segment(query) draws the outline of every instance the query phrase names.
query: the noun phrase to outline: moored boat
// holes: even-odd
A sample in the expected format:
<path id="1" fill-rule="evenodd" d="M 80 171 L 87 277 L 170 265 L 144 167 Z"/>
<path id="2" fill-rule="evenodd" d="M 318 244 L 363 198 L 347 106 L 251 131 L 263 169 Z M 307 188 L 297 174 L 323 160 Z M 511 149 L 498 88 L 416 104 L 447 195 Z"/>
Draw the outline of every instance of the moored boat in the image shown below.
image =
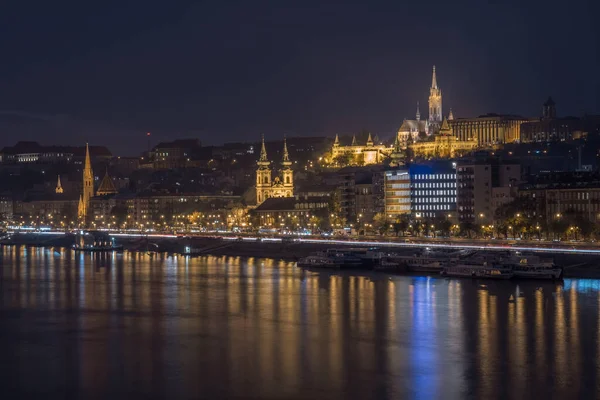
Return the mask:
<path id="1" fill-rule="evenodd" d="M 514 273 L 514 278 L 531 279 L 546 279 L 555 280 L 562 279 L 563 273 L 563 269 L 555 265 L 552 259 L 543 259 L 536 255 L 522 254 L 517 253 L 509 259 L 506 265 L 511 266 Z"/>
<path id="2" fill-rule="evenodd" d="M 512 268 L 499 265 L 491 266 L 463 263 L 458 264 L 451 264 L 442 268 L 441 275 L 449 277 L 466 277 L 488 279 L 511 279 L 514 275 Z"/>
<path id="3" fill-rule="evenodd" d="M 315 254 L 317 255 L 310 255 L 306 257 L 302 258 L 297 261 L 297 267 L 307 267 L 330 268 L 340 268 L 340 265 L 336 263 L 334 259 L 325 255 Z"/>
<path id="4" fill-rule="evenodd" d="M 123 250 L 123 246 L 115 244 L 115 239 L 104 232 L 94 231 L 80 231 L 76 236 L 75 244 L 73 246 L 74 251 L 91 252 L 104 252 L 119 251 Z"/>

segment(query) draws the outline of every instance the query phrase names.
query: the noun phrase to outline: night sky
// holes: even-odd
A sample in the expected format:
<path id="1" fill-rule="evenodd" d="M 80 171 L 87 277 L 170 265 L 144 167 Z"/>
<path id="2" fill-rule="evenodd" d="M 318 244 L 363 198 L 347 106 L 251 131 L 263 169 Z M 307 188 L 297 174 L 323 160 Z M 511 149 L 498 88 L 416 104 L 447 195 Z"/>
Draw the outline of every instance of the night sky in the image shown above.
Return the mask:
<path id="1" fill-rule="evenodd" d="M 404 118 L 414 118 L 417 100 L 425 116 L 432 65 L 436 65 L 446 114 L 451 106 L 456 117 L 468 117 L 490 112 L 519 114 L 536 117 L 548 95 L 553 95 L 559 116 L 600 112 L 600 8 L 594 0 L 505 2 L 415 1 L 412 5 L 401 1 L 365 2 L 224 0 L 209 2 L 97 2 L 94 9 L 90 2 L 14 1 L 0 8 L 0 146 L 13 144 L 18 140 L 37 140 L 44 144 L 90 143 L 107 145 L 116 154 L 134 155 L 147 148 L 145 132 L 152 131 L 152 143 L 179 137 L 198 137 L 205 144 L 258 139 L 263 132 L 271 140 L 286 135 L 314 136 L 357 132 L 365 128 L 386 138 L 399 128 Z"/>

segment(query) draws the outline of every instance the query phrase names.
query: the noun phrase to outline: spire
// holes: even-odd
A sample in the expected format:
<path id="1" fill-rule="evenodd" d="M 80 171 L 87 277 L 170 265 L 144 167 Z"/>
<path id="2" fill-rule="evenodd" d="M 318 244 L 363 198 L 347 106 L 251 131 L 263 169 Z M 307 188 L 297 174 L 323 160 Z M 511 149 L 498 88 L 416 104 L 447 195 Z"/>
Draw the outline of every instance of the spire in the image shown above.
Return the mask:
<path id="1" fill-rule="evenodd" d="M 335 136 L 334 145 L 340 146 L 339 145 L 339 136 L 337 133 Z"/>
<path id="2" fill-rule="evenodd" d="M 433 89 L 437 89 L 438 88 L 437 84 L 436 75 L 436 69 L 434 64 L 433 69 L 432 80 L 432 84 L 431 88 Z"/>
<path id="3" fill-rule="evenodd" d="M 442 136 L 452 136 L 453 132 L 452 133 L 452 129 L 449 124 L 447 119 L 445 118 L 444 118 L 439 131 L 439 135 Z"/>
<path id="4" fill-rule="evenodd" d="M 353 135 L 352 144 L 350 145 L 354 146 L 357 145 L 356 139 L 356 135 Z"/>
<path id="5" fill-rule="evenodd" d="M 55 193 L 60 194 L 62 194 L 64 191 L 61 184 L 60 175 L 58 175 L 57 185 L 55 189 Z"/>
<path id="6" fill-rule="evenodd" d="M 91 164 L 89 150 L 89 146 L 87 142 L 86 143 L 86 153 L 85 158 L 84 171 L 91 170 Z"/>
<path id="7" fill-rule="evenodd" d="M 370 132 L 369 131 L 368 138 L 366 144 L 368 146 L 373 146 L 373 140 Z"/>
<path id="8" fill-rule="evenodd" d="M 416 120 L 419 121 L 420 121 L 420 110 L 419 103 L 417 100 Z"/>
<path id="9" fill-rule="evenodd" d="M 390 156 L 390 166 L 393 167 L 399 167 L 405 165 L 405 155 L 402 149 L 401 143 L 399 139 L 399 135 L 397 134 L 396 134 L 394 143 L 394 147 L 392 152 Z"/>
<path id="10" fill-rule="evenodd" d="M 264 134 L 261 135 L 262 140 L 260 156 L 259 161 L 265 162 L 268 161 L 267 156 L 266 149 L 265 145 Z"/>
<path id="11" fill-rule="evenodd" d="M 451 107 L 449 112 L 448 119 L 449 121 L 454 120 L 454 118 L 452 109 Z"/>
<path id="12" fill-rule="evenodd" d="M 284 137 L 283 154 L 283 162 L 289 162 L 289 156 L 287 146 L 287 141 L 285 135 Z"/>

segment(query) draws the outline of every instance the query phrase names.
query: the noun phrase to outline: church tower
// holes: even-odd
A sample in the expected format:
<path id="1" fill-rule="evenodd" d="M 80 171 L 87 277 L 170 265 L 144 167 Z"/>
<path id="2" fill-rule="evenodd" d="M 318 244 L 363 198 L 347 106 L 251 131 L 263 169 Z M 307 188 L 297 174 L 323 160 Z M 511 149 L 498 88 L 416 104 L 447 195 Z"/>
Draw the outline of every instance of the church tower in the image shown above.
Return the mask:
<path id="1" fill-rule="evenodd" d="M 58 175 L 57 185 L 55 189 L 55 193 L 60 194 L 64 193 L 64 189 L 63 189 L 61 184 L 60 175 Z"/>
<path id="2" fill-rule="evenodd" d="M 436 75 L 436 71 L 435 66 L 433 66 L 432 83 L 430 90 L 429 102 L 429 123 L 431 127 L 435 130 L 439 127 L 442 121 L 442 96 L 441 89 L 438 88 Z"/>
<path id="3" fill-rule="evenodd" d="M 268 198 L 270 193 L 271 185 L 271 173 L 270 162 L 267 157 L 266 148 L 265 146 L 264 135 L 262 137 L 262 143 L 260 155 L 258 162 L 257 160 L 256 181 L 256 192 L 257 204 L 260 204 Z"/>
<path id="4" fill-rule="evenodd" d="M 89 151 L 89 147 L 86 142 L 86 151 L 84 167 L 83 172 L 83 189 L 82 194 L 80 198 L 79 207 L 78 213 L 80 218 L 87 219 L 88 215 L 90 200 L 94 194 L 94 180 Z"/>
<path id="5" fill-rule="evenodd" d="M 287 146 L 287 142 L 285 136 L 284 139 L 283 156 L 281 164 L 282 168 L 281 171 L 283 188 L 285 189 L 285 197 L 289 197 L 293 196 L 294 183 L 293 178 L 293 172 L 291 168 L 292 162 L 290 161 Z"/>

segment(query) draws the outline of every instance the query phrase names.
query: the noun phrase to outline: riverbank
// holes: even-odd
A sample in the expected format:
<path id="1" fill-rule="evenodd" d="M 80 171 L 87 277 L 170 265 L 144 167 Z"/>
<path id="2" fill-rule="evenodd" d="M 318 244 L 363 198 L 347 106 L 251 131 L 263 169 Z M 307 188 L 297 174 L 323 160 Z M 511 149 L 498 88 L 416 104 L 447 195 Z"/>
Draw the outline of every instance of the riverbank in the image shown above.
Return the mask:
<path id="1" fill-rule="evenodd" d="M 191 253 L 198 256 L 203 255 L 266 258 L 293 261 L 319 251 L 324 251 L 329 248 L 345 246 L 364 247 L 364 243 L 356 243 L 351 241 L 330 243 L 326 242 L 267 240 L 246 239 L 226 240 L 221 237 L 208 237 L 136 236 L 119 236 L 117 242 L 127 251 L 149 252 L 147 251 L 180 254 Z M 545 257 L 552 257 L 557 265 L 565 267 L 564 277 L 593 278 L 600 278 L 600 255 L 581 253 L 558 253 L 551 251 L 539 253 Z M 72 248 L 75 239 L 74 235 L 69 233 L 45 234 L 29 233 L 25 234 L 14 234 L 0 241 L 2 245 L 64 248 Z M 408 245 L 400 247 L 391 244 L 379 243 L 375 246 L 382 251 L 406 254 L 415 253 L 422 244 L 413 246 Z"/>

